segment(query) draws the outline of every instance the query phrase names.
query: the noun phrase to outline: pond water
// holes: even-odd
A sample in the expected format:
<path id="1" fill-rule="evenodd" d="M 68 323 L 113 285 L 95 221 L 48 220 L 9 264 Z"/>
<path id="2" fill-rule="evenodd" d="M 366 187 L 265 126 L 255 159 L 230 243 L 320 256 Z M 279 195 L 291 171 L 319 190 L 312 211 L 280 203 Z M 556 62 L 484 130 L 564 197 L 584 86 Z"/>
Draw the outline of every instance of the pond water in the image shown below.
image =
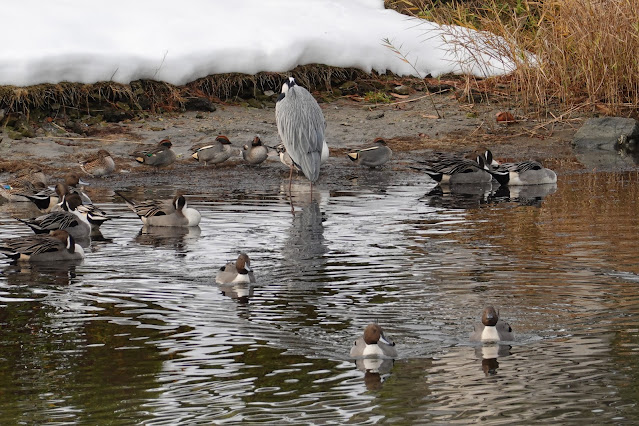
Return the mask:
<path id="1" fill-rule="evenodd" d="M 189 197 L 189 204 L 202 212 L 201 227 L 187 230 L 144 229 L 120 198 L 106 191 L 93 200 L 115 218 L 102 226 L 101 238 L 94 238 L 84 263 L 12 266 L 0 260 L 0 423 L 172 424 L 274 422 L 299 424 L 394 423 L 467 423 L 481 421 L 495 424 L 521 422 L 630 423 L 639 419 L 639 295 L 638 173 L 561 173 L 557 186 L 504 193 L 485 189 L 441 190 L 428 179 L 411 176 L 386 180 L 363 172 L 336 190 L 315 189 L 314 201 L 298 196 L 294 216 L 281 186 L 231 192 L 212 189 L 206 195 Z M 397 344 L 399 358 L 366 372 L 348 356 L 350 345 L 369 322 L 378 321 Z M 483 308 L 492 303 L 515 330 L 516 340 L 509 346 L 473 345 L 467 339 Z M 258 283 L 252 286 L 219 286 L 214 281 L 216 270 L 243 250 L 250 254 Z M 30 233 L 11 216 L 30 216 L 34 212 L 19 203 L 0 205 L 0 239 Z M 171 196 L 175 190 L 132 187 L 126 189 L 133 199 Z"/>

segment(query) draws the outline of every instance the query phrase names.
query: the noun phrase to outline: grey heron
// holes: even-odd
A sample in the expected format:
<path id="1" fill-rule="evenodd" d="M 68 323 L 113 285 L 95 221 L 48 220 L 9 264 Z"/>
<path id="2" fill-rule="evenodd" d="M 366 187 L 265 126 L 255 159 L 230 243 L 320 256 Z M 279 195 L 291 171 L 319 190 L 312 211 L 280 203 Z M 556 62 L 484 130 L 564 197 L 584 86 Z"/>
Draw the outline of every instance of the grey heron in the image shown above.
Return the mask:
<path id="1" fill-rule="evenodd" d="M 304 88 L 297 85 L 292 76 L 282 85 L 282 91 L 276 103 L 276 119 L 278 132 L 288 154 L 293 161 L 289 179 L 289 196 L 291 188 L 293 165 L 298 166 L 311 183 L 311 195 L 312 193 L 312 184 L 319 178 L 322 152 L 325 141 L 324 134 L 326 123 L 322 111 L 314 97 Z"/>

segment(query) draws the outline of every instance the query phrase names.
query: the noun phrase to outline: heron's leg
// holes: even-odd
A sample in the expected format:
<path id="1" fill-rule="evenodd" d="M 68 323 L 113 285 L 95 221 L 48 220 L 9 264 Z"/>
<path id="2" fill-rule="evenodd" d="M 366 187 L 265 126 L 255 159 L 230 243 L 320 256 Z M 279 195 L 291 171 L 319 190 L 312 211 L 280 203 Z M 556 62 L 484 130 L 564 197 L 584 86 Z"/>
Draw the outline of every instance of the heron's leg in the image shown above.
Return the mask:
<path id="1" fill-rule="evenodd" d="M 294 214 L 294 206 L 292 196 L 292 179 L 293 169 L 293 165 L 292 163 L 290 167 L 289 182 L 289 199 L 291 207 L 291 213 Z"/>

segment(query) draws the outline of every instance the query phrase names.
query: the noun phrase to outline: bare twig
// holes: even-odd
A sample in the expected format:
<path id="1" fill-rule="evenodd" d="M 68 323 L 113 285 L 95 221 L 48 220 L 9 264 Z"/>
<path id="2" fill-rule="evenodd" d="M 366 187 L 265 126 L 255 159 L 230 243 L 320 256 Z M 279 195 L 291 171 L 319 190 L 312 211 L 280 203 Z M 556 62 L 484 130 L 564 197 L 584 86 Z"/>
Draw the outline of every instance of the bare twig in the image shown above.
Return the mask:
<path id="1" fill-rule="evenodd" d="M 391 50 L 395 54 L 397 55 L 399 59 L 411 66 L 418 76 L 424 83 L 425 89 L 431 101 L 433 107 L 439 119 L 443 117 L 440 113 L 436 106 L 433 98 L 426 84 L 424 77 L 422 77 L 420 72 L 417 70 L 416 65 L 412 63 L 408 60 L 407 55 L 401 52 L 401 45 L 398 49 L 394 45 L 388 38 L 382 39 L 383 46 Z"/>

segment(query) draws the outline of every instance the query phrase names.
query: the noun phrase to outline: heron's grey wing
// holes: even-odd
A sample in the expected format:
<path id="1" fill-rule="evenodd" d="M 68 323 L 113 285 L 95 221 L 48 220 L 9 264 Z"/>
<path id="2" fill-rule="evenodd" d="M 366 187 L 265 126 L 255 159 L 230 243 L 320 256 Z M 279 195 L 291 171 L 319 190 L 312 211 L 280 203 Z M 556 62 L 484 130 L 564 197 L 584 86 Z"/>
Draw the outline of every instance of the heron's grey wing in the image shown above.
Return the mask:
<path id="1" fill-rule="evenodd" d="M 325 121 L 321 109 L 314 98 L 306 89 L 296 86 L 288 91 L 283 99 L 276 104 L 276 119 L 279 133 L 288 153 L 295 163 L 300 166 L 307 178 L 313 182 L 318 178 L 322 150 L 324 139 Z"/>

